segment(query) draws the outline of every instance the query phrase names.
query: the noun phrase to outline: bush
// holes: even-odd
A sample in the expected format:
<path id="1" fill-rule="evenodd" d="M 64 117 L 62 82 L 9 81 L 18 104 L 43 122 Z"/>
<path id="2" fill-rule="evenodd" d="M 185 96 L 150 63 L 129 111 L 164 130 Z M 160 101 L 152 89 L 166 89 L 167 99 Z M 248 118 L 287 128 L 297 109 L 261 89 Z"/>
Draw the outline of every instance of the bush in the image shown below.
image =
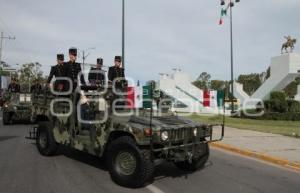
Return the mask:
<path id="1" fill-rule="evenodd" d="M 300 102 L 293 100 L 289 100 L 285 99 L 288 98 L 284 92 L 273 92 L 272 94 L 271 92 L 270 100 L 268 100 L 264 101 L 264 111 L 265 111 L 264 115 L 263 115 L 259 117 L 250 117 L 241 112 L 236 117 L 255 119 L 262 120 L 277 120 L 296 121 L 300 121 Z M 258 108 L 256 109 L 250 109 L 246 111 L 247 113 L 252 114 L 258 113 L 262 110 Z"/>
<path id="2" fill-rule="evenodd" d="M 288 111 L 291 112 L 300 112 L 300 102 L 294 100 L 290 100 L 289 102 L 288 100 Z"/>
<path id="3" fill-rule="evenodd" d="M 287 113 L 265 113 L 263 116 L 259 117 L 258 118 L 258 119 L 263 120 L 275 120 L 292 121 L 300 121 L 300 113 L 296 113 L 289 112 Z"/>
<path id="4" fill-rule="evenodd" d="M 247 116 L 243 113 L 240 114 L 240 116 L 234 116 L 237 118 L 245 118 L 249 119 L 264 120 L 274 120 L 291 121 L 300 121 L 300 112 L 289 112 L 285 113 L 269 112 L 265 112 L 262 116 L 256 117 L 251 117 Z"/>
<path id="5" fill-rule="evenodd" d="M 284 113 L 288 111 L 288 103 L 286 99 L 287 97 L 285 93 L 283 92 L 272 92 L 270 98 L 271 111 L 273 112 L 277 112 Z"/>

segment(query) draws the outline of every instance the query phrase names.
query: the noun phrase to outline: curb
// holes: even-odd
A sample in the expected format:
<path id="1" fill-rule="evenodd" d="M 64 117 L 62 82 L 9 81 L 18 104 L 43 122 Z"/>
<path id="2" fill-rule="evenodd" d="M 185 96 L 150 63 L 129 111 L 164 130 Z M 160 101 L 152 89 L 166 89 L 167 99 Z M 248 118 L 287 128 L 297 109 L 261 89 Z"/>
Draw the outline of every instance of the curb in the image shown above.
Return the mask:
<path id="1" fill-rule="evenodd" d="M 221 149 L 236 153 L 242 155 L 249 157 L 255 158 L 264 161 L 269 162 L 274 164 L 279 165 L 283 167 L 295 170 L 300 171 L 300 163 L 298 162 L 292 162 L 288 160 L 281 158 L 275 157 L 249 150 L 235 147 L 230 145 L 219 142 L 213 142 L 215 143 L 210 143 L 210 146 Z"/>

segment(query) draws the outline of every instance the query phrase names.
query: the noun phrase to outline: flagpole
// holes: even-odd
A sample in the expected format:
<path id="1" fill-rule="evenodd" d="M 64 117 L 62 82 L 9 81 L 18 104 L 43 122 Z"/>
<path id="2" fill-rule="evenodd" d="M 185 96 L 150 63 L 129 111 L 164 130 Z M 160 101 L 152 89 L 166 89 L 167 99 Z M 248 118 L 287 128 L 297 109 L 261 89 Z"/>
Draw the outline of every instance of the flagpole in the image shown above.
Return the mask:
<path id="1" fill-rule="evenodd" d="M 231 94 L 230 98 L 231 100 L 231 112 L 232 116 L 235 112 L 234 109 L 234 72 L 234 66 L 233 43 L 233 12 L 234 0 L 229 0 L 229 2 L 226 9 L 221 8 L 221 17 L 219 23 L 221 26 L 223 23 L 223 16 L 227 14 L 228 8 L 230 12 L 230 55 L 231 59 L 230 63 L 231 73 L 231 82 L 230 86 Z M 221 0 L 221 6 L 225 6 L 226 5 L 225 1 L 227 0 Z M 239 0 L 235 0 L 235 3 L 239 3 L 241 1 Z"/>

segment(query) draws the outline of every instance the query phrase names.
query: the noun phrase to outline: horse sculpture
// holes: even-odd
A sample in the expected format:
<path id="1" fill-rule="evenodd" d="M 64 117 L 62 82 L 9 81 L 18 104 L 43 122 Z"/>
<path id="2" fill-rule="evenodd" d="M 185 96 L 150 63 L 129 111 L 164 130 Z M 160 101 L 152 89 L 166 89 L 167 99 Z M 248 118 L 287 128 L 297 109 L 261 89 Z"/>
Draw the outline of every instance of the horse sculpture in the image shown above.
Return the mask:
<path id="1" fill-rule="evenodd" d="M 286 53 L 289 53 L 288 50 L 288 48 L 290 48 L 290 52 L 291 54 L 293 52 L 295 44 L 296 44 L 297 40 L 295 39 L 288 39 L 287 42 L 282 45 L 281 53 L 283 54 L 283 49 L 285 49 Z"/>

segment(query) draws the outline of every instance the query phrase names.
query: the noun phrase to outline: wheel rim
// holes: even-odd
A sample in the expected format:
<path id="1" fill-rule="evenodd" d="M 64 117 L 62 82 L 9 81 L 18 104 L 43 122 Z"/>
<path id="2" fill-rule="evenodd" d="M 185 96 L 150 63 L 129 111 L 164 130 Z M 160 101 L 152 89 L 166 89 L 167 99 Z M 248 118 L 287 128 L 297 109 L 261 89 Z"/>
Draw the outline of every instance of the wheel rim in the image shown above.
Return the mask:
<path id="1" fill-rule="evenodd" d="M 46 133 L 42 132 L 41 131 L 39 138 L 39 143 L 42 148 L 46 148 L 47 146 L 47 138 Z"/>
<path id="2" fill-rule="evenodd" d="M 133 174 L 136 168 L 136 159 L 131 153 L 127 152 L 120 152 L 116 157 L 116 171 L 121 174 L 124 175 L 129 175 Z"/>

